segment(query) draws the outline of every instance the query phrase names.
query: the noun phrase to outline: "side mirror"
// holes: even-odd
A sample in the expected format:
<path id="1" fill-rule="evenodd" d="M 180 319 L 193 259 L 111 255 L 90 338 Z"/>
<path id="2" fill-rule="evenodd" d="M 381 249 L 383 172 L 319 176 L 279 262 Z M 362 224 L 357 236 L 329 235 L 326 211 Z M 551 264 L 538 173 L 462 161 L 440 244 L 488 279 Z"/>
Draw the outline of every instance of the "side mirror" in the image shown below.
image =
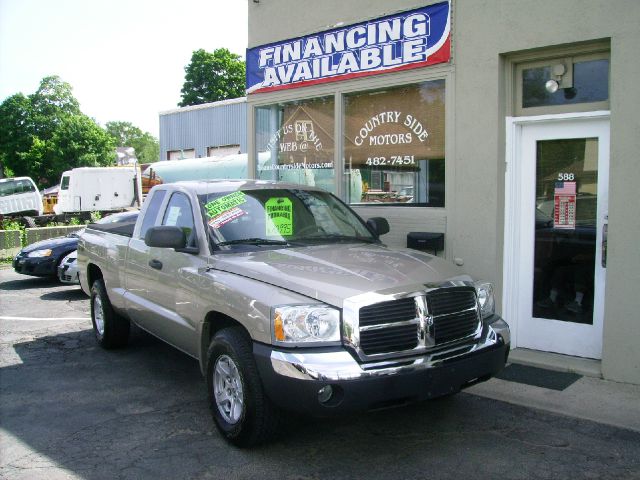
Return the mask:
<path id="1" fill-rule="evenodd" d="M 186 247 L 187 240 L 185 234 L 181 228 L 174 226 L 160 226 L 154 227 L 148 229 L 145 236 L 145 244 L 151 247 L 182 249 Z"/>
<path id="2" fill-rule="evenodd" d="M 367 225 L 373 233 L 374 232 L 377 236 L 384 235 L 390 231 L 389 223 L 385 218 L 381 217 L 374 217 L 367 220 Z"/>

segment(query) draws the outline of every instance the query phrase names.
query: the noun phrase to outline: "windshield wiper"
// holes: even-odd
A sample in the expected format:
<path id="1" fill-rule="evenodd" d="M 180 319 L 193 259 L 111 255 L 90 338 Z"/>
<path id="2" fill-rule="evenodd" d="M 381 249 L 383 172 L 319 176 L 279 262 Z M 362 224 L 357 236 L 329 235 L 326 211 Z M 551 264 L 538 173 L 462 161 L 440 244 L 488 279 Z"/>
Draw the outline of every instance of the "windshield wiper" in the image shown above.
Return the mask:
<path id="1" fill-rule="evenodd" d="M 356 242 L 373 243 L 377 243 L 377 239 L 357 236 L 353 236 L 338 234 L 324 234 L 320 235 L 313 235 L 301 238 L 295 239 L 299 241 L 310 240 L 318 240 L 322 241 L 325 240 L 329 240 L 339 242 Z"/>
<path id="2" fill-rule="evenodd" d="M 217 243 L 218 246 L 223 246 L 243 244 L 256 245 L 279 245 L 288 246 L 291 244 L 284 240 L 267 239 L 255 237 L 255 238 L 236 239 Z"/>

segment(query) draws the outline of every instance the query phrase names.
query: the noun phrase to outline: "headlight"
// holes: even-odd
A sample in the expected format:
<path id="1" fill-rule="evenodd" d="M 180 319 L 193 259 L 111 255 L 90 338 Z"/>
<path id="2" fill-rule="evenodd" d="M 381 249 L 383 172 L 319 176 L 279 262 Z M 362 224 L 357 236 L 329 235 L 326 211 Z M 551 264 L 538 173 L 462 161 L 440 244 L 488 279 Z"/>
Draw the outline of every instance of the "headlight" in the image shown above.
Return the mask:
<path id="1" fill-rule="evenodd" d="M 45 249 L 43 250 L 36 250 L 28 253 L 27 256 L 30 257 L 48 257 L 52 255 L 52 250 L 50 249 Z"/>
<path id="2" fill-rule="evenodd" d="M 272 308 L 272 331 L 274 343 L 289 344 L 287 345 L 303 344 L 307 346 L 316 343 L 326 344 L 328 342 L 340 343 L 340 312 L 336 309 L 323 305 L 315 305 L 296 305 L 280 306 Z"/>
<path id="3" fill-rule="evenodd" d="M 477 282 L 475 285 L 478 299 L 483 319 L 487 318 L 495 313 L 495 304 L 493 286 L 491 283 L 485 282 Z"/>

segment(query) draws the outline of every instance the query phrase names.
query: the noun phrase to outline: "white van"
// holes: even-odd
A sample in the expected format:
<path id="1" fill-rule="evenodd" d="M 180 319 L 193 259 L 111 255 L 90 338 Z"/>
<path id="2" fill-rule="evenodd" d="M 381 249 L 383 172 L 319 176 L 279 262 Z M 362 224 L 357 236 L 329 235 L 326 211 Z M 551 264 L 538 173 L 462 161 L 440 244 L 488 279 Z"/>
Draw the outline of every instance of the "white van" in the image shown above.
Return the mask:
<path id="1" fill-rule="evenodd" d="M 43 209 L 42 197 L 36 185 L 30 177 L 0 178 L 0 215 L 14 215 L 35 216 L 42 215 Z"/>
<path id="2" fill-rule="evenodd" d="M 62 174 L 57 204 L 53 207 L 56 214 L 98 211 L 113 211 L 141 205 L 141 179 L 138 166 L 123 166 L 119 167 L 82 167 L 67 171 Z"/>

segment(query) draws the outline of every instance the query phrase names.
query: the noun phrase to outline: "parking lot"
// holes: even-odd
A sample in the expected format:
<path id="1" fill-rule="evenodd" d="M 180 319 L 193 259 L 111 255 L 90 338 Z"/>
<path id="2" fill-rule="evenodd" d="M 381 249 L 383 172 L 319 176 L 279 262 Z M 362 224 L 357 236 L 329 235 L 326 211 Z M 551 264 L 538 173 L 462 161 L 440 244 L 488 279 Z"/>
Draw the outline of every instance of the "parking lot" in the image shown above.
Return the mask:
<path id="1" fill-rule="evenodd" d="M 248 478 L 274 479 L 479 478 L 640 478 L 640 433 L 548 413 L 466 393 L 418 405 L 329 420 L 292 418 L 277 442 L 251 450 L 240 450 L 226 444 L 214 429 L 206 401 L 206 391 L 197 362 L 140 331 L 134 331 L 131 344 L 126 350 L 104 351 L 94 343 L 87 297 L 76 287 L 16 274 L 9 268 L 0 269 L 0 479 L 167 479 Z"/>

